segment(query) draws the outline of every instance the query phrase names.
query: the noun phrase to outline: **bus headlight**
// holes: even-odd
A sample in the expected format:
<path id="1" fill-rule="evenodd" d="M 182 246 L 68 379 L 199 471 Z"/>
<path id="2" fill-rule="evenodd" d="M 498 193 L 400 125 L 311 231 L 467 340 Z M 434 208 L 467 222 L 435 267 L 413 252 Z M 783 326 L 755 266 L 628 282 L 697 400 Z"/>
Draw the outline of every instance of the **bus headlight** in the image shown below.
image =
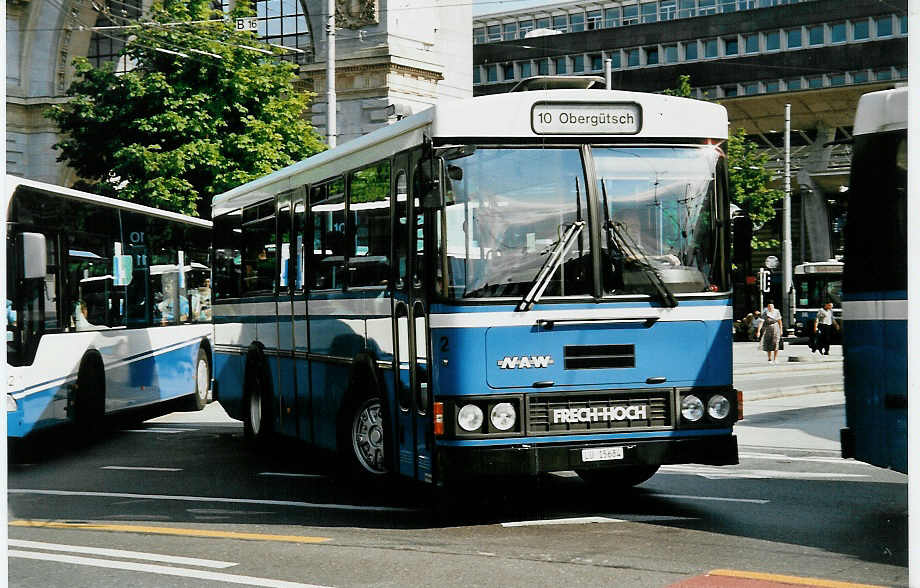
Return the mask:
<path id="1" fill-rule="evenodd" d="M 466 404 L 459 410 L 457 418 L 458 425 L 467 432 L 471 432 L 479 430 L 483 424 L 484 416 L 482 409 L 473 404 Z"/>
<path id="2" fill-rule="evenodd" d="M 707 411 L 709 416 L 714 419 L 719 420 L 725 419 L 730 414 L 731 406 L 729 400 L 721 394 L 715 394 L 708 400 L 707 407 Z"/>
<path id="3" fill-rule="evenodd" d="M 681 403 L 681 414 L 687 421 L 694 422 L 698 421 L 703 417 L 704 407 L 702 401 L 697 396 L 691 395 L 687 395 L 682 398 Z"/>
<path id="4" fill-rule="evenodd" d="M 490 416 L 491 422 L 494 427 L 501 431 L 506 431 L 510 429 L 515 425 L 516 417 L 516 411 L 511 403 L 504 402 L 496 405 L 492 408 Z"/>
<path id="5" fill-rule="evenodd" d="M 10 393 L 7 396 L 7 404 L 6 402 L 8 412 L 15 412 L 18 408 L 17 402 L 14 397 Z"/>

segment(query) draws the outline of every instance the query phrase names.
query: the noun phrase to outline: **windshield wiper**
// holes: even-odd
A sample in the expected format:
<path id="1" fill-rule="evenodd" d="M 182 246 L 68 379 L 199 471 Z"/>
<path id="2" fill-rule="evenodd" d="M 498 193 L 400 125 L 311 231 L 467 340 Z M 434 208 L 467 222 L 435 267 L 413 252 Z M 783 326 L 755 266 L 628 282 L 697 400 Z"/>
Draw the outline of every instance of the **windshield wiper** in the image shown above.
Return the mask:
<path id="1" fill-rule="evenodd" d="M 671 308 L 678 306 L 678 302 L 657 271 L 647 260 L 646 256 L 640 252 L 638 247 L 622 224 L 612 221 L 610 217 L 606 187 L 606 183 L 603 179 L 601 183 L 605 220 L 604 225 L 608 248 L 612 254 L 614 248 L 626 255 L 628 260 L 636 264 L 647 278 L 664 306 Z"/>
<path id="2" fill-rule="evenodd" d="M 515 310 L 520 312 L 529 311 L 540 298 L 549 284 L 550 280 L 557 268 L 561 265 L 574 242 L 585 226 L 585 221 L 579 220 L 569 225 L 555 244 L 551 248 L 547 257 L 534 280 L 531 288 L 518 305 Z"/>

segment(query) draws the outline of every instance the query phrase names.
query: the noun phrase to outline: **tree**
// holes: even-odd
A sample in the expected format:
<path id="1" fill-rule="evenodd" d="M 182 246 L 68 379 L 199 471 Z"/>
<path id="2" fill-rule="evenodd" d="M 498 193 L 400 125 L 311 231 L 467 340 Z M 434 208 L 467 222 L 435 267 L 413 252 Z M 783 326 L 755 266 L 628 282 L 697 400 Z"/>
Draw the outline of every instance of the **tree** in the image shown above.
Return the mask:
<path id="1" fill-rule="evenodd" d="M 784 196 L 781 190 L 768 188 L 772 174 L 766 169 L 768 155 L 760 150 L 759 146 L 748 138 L 745 130 L 740 128 L 732 131 L 723 147 L 726 157 L 730 188 L 730 200 L 746 211 L 755 226 L 761 226 L 776 217 L 775 202 Z M 680 75 L 677 88 L 664 90 L 664 94 L 688 98 L 692 96 L 689 75 Z M 760 241 L 755 237 L 752 243 L 753 248 L 758 249 L 778 246 L 775 240 Z"/>
<path id="2" fill-rule="evenodd" d="M 127 72 L 116 73 L 112 63 L 96 69 L 85 59 L 75 60 L 77 78 L 68 90 L 69 102 L 46 110 L 46 115 L 57 123 L 66 137 L 54 146 L 60 153 L 58 160 L 69 164 L 81 178 L 75 187 L 97 193 L 188 214 L 209 217 L 212 196 L 324 150 L 321 138 L 304 117 L 313 94 L 294 91 L 297 67 L 278 58 L 282 50 L 258 42 L 252 33 L 235 31 L 234 18 L 251 14 L 243 1 L 228 17 L 212 9 L 210 0 L 163 0 L 155 3 L 148 19 L 141 23 L 134 22 L 122 54 L 133 67 Z"/>

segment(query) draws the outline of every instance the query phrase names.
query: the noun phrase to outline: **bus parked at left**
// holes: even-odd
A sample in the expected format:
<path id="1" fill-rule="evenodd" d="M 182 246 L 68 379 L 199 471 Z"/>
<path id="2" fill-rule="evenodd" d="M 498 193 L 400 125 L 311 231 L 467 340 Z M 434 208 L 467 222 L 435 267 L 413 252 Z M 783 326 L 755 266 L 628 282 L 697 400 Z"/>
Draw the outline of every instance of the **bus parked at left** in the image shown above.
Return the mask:
<path id="1" fill-rule="evenodd" d="M 71 422 L 81 435 L 97 430 L 107 415 L 178 399 L 188 409 L 202 409 L 209 398 L 211 366 L 210 221 L 203 220 L 36 181 L 7 176 L 3 204 L 7 225 L 6 317 L 7 329 L 7 429 L 9 439 L 23 438 L 36 431 Z"/>

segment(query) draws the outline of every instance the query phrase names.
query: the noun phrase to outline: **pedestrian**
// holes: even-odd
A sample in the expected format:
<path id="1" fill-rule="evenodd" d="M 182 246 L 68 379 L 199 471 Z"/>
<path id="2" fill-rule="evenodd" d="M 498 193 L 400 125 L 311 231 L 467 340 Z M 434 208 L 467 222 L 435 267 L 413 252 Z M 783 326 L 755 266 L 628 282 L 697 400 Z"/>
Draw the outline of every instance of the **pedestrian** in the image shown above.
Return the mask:
<path id="1" fill-rule="evenodd" d="M 761 338 L 761 349 L 767 352 L 768 359 L 768 363 L 776 364 L 778 353 L 780 348 L 782 337 L 782 317 L 780 311 L 775 308 L 772 301 L 768 301 L 767 305 L 762 314 L 763 322 L 758 330 L 757 336 Z"/>
<path id="2" fill-rule="evenodd" d="M 835 329 L 839 329 L 839 325 L 833 316 L 833 304 L 827 301 L 822 308 L 818 310 L 813 330 L 816 335 L 816 344 L 812 352 L 818 350 L 824 355 L 829 355 L 829 349 L 832 336 Z"/>
<path id="3" fill-rule="evenodd" d="M 749 340 L 754 341 L 758 341 L 760 337 L 760 332 L 764 321 L 760 310 L 755 310 L 751 324 L 749 335 Z"/>

